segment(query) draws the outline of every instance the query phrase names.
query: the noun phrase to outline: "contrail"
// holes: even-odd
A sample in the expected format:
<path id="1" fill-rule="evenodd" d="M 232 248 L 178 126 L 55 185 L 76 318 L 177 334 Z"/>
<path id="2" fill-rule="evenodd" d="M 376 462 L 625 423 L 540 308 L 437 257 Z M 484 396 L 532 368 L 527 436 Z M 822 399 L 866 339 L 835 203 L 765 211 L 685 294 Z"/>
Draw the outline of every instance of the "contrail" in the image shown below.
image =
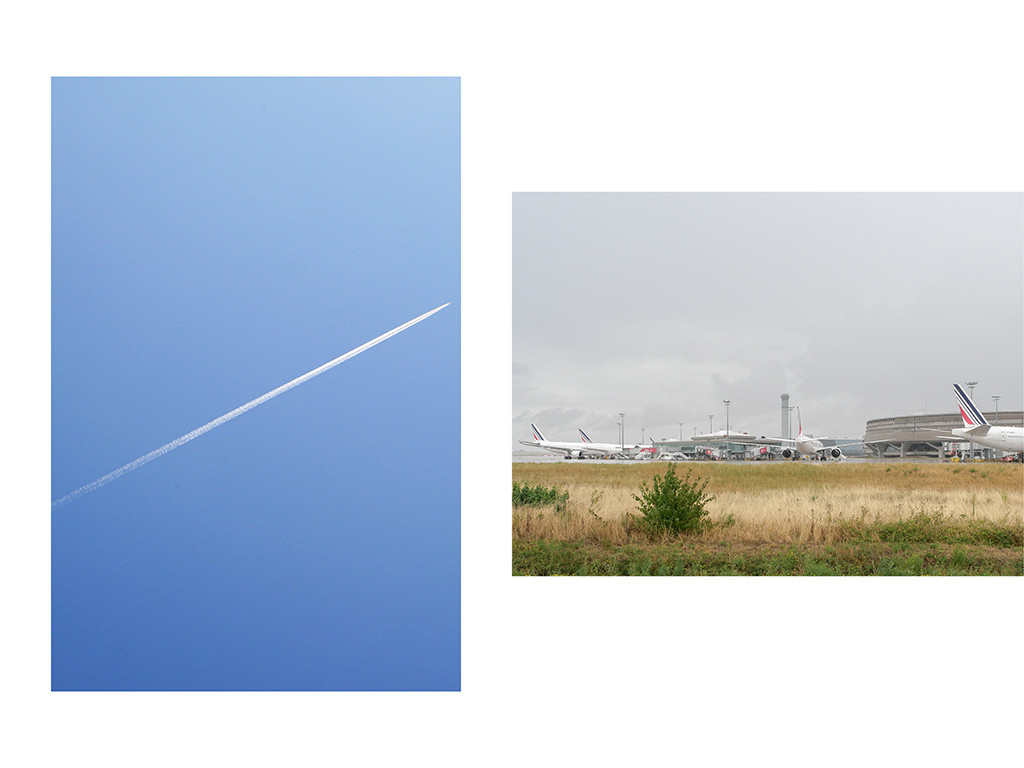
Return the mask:
<path id="1" fill-rule="evenodd" d="M 204 434 L 226 422 L 309 380 L 414 325 L 450 305 L 448 302 L 397 327 L 303 375 L 298 377 L 186 434 L 85 485 L 52 502 L 50 510 L 55 510 L 63 505 L 105 485 L 123 475 L 142 466 L 147 463 Z"/>

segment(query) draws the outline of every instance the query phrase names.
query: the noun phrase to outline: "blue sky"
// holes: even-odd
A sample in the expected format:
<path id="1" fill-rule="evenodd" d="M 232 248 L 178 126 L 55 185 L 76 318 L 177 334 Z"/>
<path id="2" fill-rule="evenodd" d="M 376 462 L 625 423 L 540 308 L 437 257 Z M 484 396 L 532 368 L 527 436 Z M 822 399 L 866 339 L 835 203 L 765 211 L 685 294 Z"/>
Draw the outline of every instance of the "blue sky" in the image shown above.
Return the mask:
<path id="1" fill-rule="evenodd" d="M 453 305 L 371 350 L 52 513 L 52 685 L 53 689 L 259 690 L 452 690 L 460 687 L 460 334 L 460 84 L 458 78 L 66 79 L 52 80 L 52 498 L 57 498 L 446 301 Z"/>

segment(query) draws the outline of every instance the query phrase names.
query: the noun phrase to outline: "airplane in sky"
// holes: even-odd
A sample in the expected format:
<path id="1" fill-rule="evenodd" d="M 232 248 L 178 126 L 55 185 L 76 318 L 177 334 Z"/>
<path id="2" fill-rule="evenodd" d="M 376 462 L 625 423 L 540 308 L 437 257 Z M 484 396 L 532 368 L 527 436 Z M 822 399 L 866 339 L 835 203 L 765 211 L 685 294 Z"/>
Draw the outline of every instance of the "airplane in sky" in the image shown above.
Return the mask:
<path id="1" fill-rule="evenodd" d="M 580 430 L 586 441 L 580 442 L 559 442 L 546 440 L 536 425 L 531 423 L 534 439 L 533 441 L 518 441 L 523 445 L 531 447 L 537 447 L 553 453 L 561 453 L 568 459 L 582 459 L 586 457 L 609 457 L 623 455 L 636 446 L 627 446 L 623 447 L 616 444 L 594 443 Z"/>
<path id="2" fill-rule="evenodd" d="M 954 383 L 953 386 L 964 424 L 964 428 L 951 430 L 952 436 L 1002 451 L 1019 453 L 1024 451 L 1024 427 L 1003 427 L 990 425 L 977 407 L 959 385 Z"/>
<path id="3" fill-rule="evenodd" d="M 799 408 L 797 408 L 798 414 L 798 434 L 795 439 L 767 437 L 763 436 L 755 437 L 743 432 L 728 431 L 728 442 L 755 445 L 771 445 L 784 446 L 781 453 L 784 459 L 795 459 L 809 457 L 821 460 L 841 460 L 844 456 L 841 450 L 841 446 L 862 444 L 862 441 L 852 441 L 826 446 L 823 441 L 831 438 L 817 438 L 803 435 Z M 711 435 L 695 435 L 694 440 L 704 439 L 725 440 L 726 436 L 725 430 Z"/>

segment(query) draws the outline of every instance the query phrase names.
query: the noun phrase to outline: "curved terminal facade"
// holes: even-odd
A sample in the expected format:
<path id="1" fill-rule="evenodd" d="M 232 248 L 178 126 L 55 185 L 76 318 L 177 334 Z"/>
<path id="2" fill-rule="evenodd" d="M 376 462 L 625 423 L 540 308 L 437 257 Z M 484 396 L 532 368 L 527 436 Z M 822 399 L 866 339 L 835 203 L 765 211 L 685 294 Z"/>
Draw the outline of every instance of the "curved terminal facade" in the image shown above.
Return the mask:
<path id="1" fill-rule="evenodd" d="M 929 456 L 943 458 L 947 451 L 961 451 L 970 450 L 967 443 L 959 443 L 943 438 L 943 434 L 948 435 L 951 429 L 964 427 L 960 412 L 940 414 L 922 414 L 876 419 L 867 422 L 864 438 L 865 455 L 879 457 L 912 457 Z M 1024 411 L 1003 411 L 983 413 L 990 424 L 1002 426 L 1024 426 Z M 991 454 L 993 450 L 974 445 L 975 453 L 987 452 Z"/>

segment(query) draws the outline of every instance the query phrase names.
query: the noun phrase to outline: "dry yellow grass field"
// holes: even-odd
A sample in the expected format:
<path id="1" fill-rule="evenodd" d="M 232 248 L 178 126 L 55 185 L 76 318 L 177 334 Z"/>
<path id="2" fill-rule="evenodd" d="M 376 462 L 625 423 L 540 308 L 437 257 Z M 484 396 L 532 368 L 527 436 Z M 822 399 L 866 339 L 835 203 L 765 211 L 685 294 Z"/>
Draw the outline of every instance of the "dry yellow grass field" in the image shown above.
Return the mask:
<path id="1" fill-rule="evenodd" d="M 750 464 L 707 463 L 676 464 L 676 475 L 709 478 L 707 492 L 715 497 L 707 506 L 713 527 L 698 535 L 701 539 L 745 544 L 826 542 L 841 540 L 850 523 L 881 523 L 904 520 L 923 514 L 948 521 L 984 521 L 1017 527 L 1024 525 L 1024 468 L 1019 464 L 920 464 L 779 462 Z M 641 483 L 665 472 L 667 463 L 612 464 L 568 462 L 560 463 L 513 463 L 513 481 L 569 491 L 567 514 L 556 515 L 541 508 L 517 508 L 513 514 L 514 539 L 545 539 L 623 544 L 631 540 L 634 532 L 626 515 L 638 512 L 633 494 L 638 493 Z"/>

